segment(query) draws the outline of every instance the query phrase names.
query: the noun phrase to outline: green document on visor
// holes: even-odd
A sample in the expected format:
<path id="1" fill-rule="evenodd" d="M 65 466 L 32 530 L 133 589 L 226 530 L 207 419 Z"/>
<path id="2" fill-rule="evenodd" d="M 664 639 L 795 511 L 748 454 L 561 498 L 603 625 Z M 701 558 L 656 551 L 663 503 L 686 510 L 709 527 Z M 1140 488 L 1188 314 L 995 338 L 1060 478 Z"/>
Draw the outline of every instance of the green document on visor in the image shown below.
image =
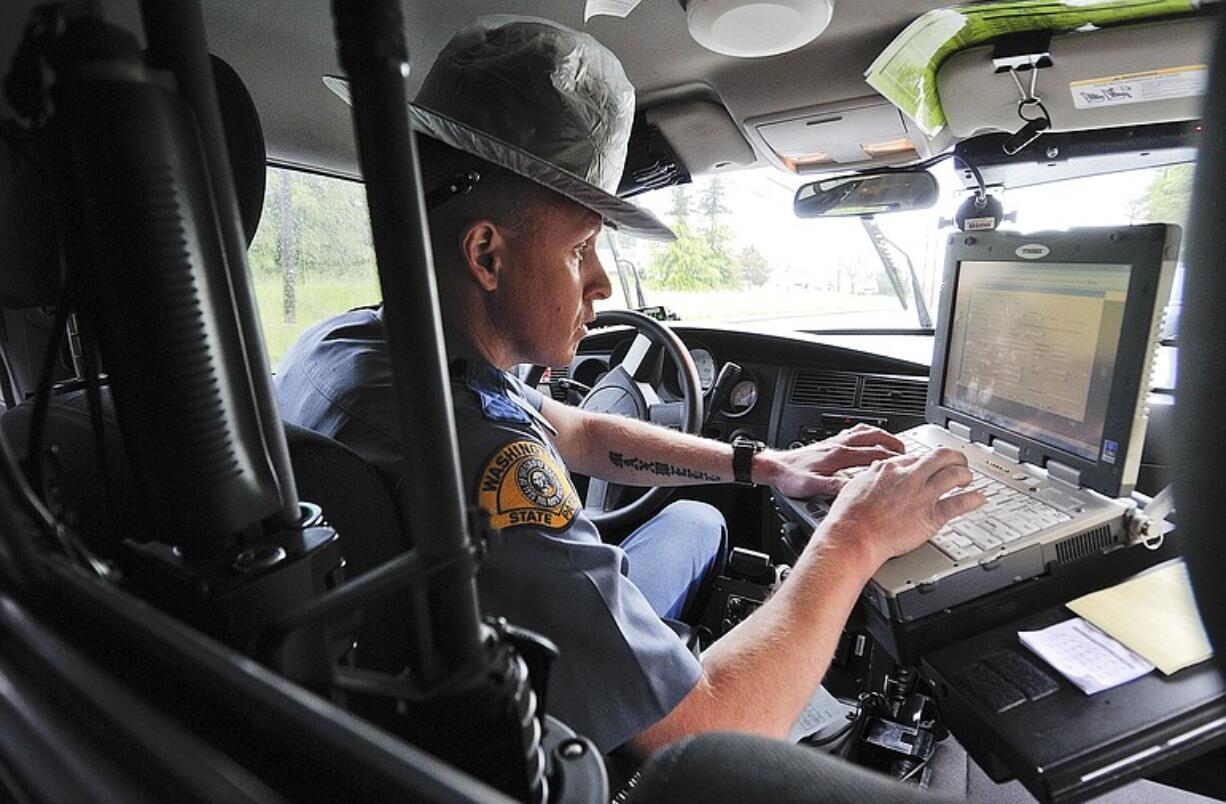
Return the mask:
<path id="1" fill-rule="evenodd" d="M 946 124 L 936 88 L 936 73 L 944 59 L 954 53 L 1007 34 L 1039 30 L 1070 31 L 1089 25 L 1097 26 L 1137 19 L 1190 12 L 1199 5 L 1198 0 L 1010 0 L 928 11 L 912 22 L 877 58 L 865 73 L 866 81 L 913 120 L 927 137 L 935 137 Z"/>

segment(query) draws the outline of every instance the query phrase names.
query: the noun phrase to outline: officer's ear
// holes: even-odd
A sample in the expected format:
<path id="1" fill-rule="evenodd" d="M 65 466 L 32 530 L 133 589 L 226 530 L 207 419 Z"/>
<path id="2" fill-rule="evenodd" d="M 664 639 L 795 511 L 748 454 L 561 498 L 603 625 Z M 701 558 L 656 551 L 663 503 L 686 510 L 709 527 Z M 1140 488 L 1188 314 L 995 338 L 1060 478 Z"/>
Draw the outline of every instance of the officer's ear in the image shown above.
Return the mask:
<path id="1" fill-rule="evenodd" d="M 487 219 L 480 219 L 470 223 L 461 231 L 460 242 L 461 258 L 468 273 L 483 290 L 491 292 L 497 289 L 501 271 L 506 262 L 507 238 L 501 228 L 495 223 Z"/>

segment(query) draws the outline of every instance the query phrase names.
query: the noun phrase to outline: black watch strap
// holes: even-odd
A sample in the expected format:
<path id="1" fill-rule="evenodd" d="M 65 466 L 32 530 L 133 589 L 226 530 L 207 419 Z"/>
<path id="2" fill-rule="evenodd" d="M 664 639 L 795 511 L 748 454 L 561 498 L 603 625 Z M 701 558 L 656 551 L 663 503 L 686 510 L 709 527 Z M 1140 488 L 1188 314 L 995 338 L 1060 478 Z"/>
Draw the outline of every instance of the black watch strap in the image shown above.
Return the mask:
<path id="1" fill-rule="evenodd" d="M 751 478 L 752 461 L 755 454 L 765 449 L 765 443 L 742 436 L 738 436 L 732 442 L 733 455 L 732 459 L 734 479 L 737 484 L 753 486 L 754 484 Z"/>

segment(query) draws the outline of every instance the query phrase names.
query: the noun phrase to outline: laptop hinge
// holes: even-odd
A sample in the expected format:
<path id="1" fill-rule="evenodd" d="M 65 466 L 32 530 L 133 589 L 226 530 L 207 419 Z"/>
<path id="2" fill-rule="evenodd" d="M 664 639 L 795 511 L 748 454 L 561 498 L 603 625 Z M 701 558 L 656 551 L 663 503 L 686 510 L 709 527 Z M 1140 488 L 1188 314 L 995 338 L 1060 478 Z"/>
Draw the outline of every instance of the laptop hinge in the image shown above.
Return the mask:
<path id="1" fill-rule="evenodd" d="M 1049 459 L 1046 464 L 1046 469 L 1050 477 L 1057 479 L 1079 488 L 1081 485 L 1080 474 L 1080 470 L 1074 468 L 1054 460 Z"/>
<path id="2" fill-rule="evenodd" d="M 954 436 L 966 441 L 970 441 L 972 432 L 970 427 L 959 422 L 950 420 L 947 426 L 948 431 Z"/>
<path id="3" fill-rule="evenodd" d="M 1020 449 L 1018 446 L 998 438 L 994 438 L 991 443 L 992 448 L 995 453 L 1015 463 L 1020 463 Z"/>

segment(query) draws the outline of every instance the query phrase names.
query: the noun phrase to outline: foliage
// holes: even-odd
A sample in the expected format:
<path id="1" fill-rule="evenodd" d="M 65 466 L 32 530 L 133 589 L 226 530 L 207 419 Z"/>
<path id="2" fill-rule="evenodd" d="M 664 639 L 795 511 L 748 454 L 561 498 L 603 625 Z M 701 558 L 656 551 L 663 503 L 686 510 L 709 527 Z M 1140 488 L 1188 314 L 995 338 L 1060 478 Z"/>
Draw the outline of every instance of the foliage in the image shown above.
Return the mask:
<path id="1" fill-rule="evenodd" d="M 296 323 L 285 323 L 281 312 L 282 282 L 280 277 L 271 273 L 257 274 L 253 276 L 265 347 L 270 367 L 274 369 L 289 348 L 308 327 L 326 318 L 355 307 L 377 303 L 381 297 L 377 274 L 372 268 L 366 275 L 315 276 L 303 283 L 298 292 L 297 305 L 298 318 Z"/>
<path id="2" fill-rule="evenodd" d="M 295 171 L 285 171 L 289 178 L 296 271 L 299 278 L 314 276 L 342 276 L 368 272 L 375 263 L 363 187 L 359 184 Z M 282 170 L 269 170 L 269 180 L 265 196 L 260 229 L 249 251 L 249 263 L 254 274 L 281 274 L 282 265 L 278 258 L 278 244 L 282 230 L 282 213 L 279 196 Z"/>
<path id="3" fill-rule="evenodd" d="M 378 302 L 380 297 L 363 185 L 332 178 L 276 168 L 269 170 L 260 228 L 248 252 L 270 365 L 275 366 L 291 344 L 310 324 L 356 306 Z"/>
<path id="4" fill-rule="evenodd" d="M 730 228 L 720 222 L 720 216 L 731 211 L 723 203 L 724 193 L 723 182 L 718 178 L 714 178 L 701 193 L 698 204 L 706 223 L 705 234 L 711 261 L 711 268 L 719 277 L 718 287 L 738 287 L 741 283 L 741 275 L 731 252 L 733 236 Z"/>
<path id="5" fill-rule="evenodd" d="M 741 274 L 745 283 L 753 287 L 762 287 L 771 278 L 772 269 L 767 260 L 755 247 L 751 245 L 741 250 L 738 255 L 738 261 Z"/>
<path id="6" fill-rule="evenodd" d="M 715 229 L 718 225 L 720 215 L 730 212 L 723 202 L 724 191 L 722 181 L 718 178 L 714 178 L 701 193 L 698 202 L 698 206 L 704 217 L 709 232 Z"/>
<path id="7" fill-rule="evenodd" d="M 696 210 L 702 214 L 703 228 L 696 232 L 690 225 L 691 200 L 686 186 L 675 186 L 672 191 L 672 205 L 670 211 L 677 240 L 653 252 L 645 272 L 644 283 L 657 288 L 671 290 L 709 290 L 739 288 L 745 280 L 740 258 L 733 253 L 733 237 L 731 229 L 720 221 L 720 217 L 730 211 L 724 204 L 723 183 L 716 177 L 700 192 Z"/>
<path id="8" fill-rule="evenodd" d="M 671 290 L 705 290 L 724 286 L 724 278 L 721 274 L 705 237 L 690 230 L 687 220 L 674 221 L 673 229 L 678 238 L 664 248 L 653 253 L 647 266 L 644 283 L 653 287 Z"/>
<path id="9" fill-rule="evenodd" d="M 672 192 L 670 214 L 677 226 L 688 225 L 688 216 L 690 209 L 690 202 L 687 189 L 684 185 L 677 185 L 672 188 Z"/>
<path id="10" fill-rule="evenodd" d="M 1182 164 L 1167 167 L 1157 172 L 1141 197 L 1132 202 L 1129 209 L 1132 220 L 1137 223 L 1150 222 L 1171 223 L 1186 227 L 1187 219 L 1192 188 L 1193 164 Z"/>

